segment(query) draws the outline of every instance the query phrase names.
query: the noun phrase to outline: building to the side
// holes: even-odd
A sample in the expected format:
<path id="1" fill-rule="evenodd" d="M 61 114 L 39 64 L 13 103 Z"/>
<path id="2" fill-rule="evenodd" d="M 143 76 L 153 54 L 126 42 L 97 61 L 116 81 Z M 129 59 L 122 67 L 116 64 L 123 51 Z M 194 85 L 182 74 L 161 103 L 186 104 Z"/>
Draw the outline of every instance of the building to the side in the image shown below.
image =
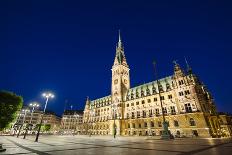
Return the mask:
<path id="1" fill-rule="evenodd" d="M 61 118 L 56 115 L 55 113 L 51 112 L 46 112 L 44 115 L 43 114 L 43 111 L 36 110 L 33 112 L 28 109 L 30 108 L 24 107 L 19 113 L 16 122 L 12 125 L 12 129 L 14 130 L 19 127 L 22 125 L 23 125 L 23 128 L 22 133 L 23 133 L 25 128 L 27 124 L 31 124 L 32 125 L 31 129 L 32 129 L 29 133 L 38 131 L 37 130 L 37 128 L 40 123 L 42 116 L 43 115 L 43 118 L 42 125 L 49 125 L 49 131 L 47 132 L 55 133 L 59 131 L 61 122 Z M 14 128 L 15 126 L 15 129 Z"/>
<path id="2" fill-rule="evenodd" d="M 83 110 L 65 110 L 62 116 L 61 125 L 61 131 L 65 134 L 69 134 L 73 133 L 78 134 L 82 134 L 82 130 L 83 131 L 81 127 L 83 120 Z"/>
<path id="3" fill-rule="evenodd" d="M 116 49 L 116 54 L 112 68 L 111 94 L 101 98 L 93 100 L 87 99 L 84 111 L 83 121 L 84 125 L 84 131 L 86 134 L 113 135 L 116 130 L 116 135 L 160 135 L 163 129 L 162 126 L 163 119 L 162 115 L 162 111 L 168 124 L 170 133 L 178 137 L 190 137 L 194 136 L 205 137 L 219 137 L 225 135 L 231 135 L 231 126 L 225 126 L 219 121 L 226 121 L 226 116 L 219 116 L 216 110 L 214 100 L 212 96 L 200 79 L 192 71 L 188 64 L 186 71 L 182 69 L 180 65 L 175 62 L 172 75 L 156 80 L 137 86 L 131 88 L 130 81 L 130 69 L 127 63 L 122 42 L 119 34 L 119 40 Z M 161 109 L 161 103 L 162 101 L 163 109 Z"/>

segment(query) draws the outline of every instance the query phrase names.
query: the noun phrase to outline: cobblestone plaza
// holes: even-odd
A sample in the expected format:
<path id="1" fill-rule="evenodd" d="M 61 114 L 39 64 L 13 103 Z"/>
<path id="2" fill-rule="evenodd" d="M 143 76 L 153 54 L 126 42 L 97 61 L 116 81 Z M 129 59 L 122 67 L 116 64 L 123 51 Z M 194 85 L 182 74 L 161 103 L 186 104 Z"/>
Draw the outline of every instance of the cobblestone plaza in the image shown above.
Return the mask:
<path id="1" fill-rule="evenodd" d="M 4 148 L 7 148 L 6 152 L 2 152 L 1 154 L 30 154 L 47 155 L 51 154 L 58 155 L 62 154 L 69 155 L 77 154 L 78 155 L 86 154 L 91 155 L 106 155 L 110 154 L 127 155 L 133 154 L 134 155 L 140 155 L 144 154 L 148 155 L 161 154 L 176 154 L 180 155 L 201 154 L 224 154 L 222 155 L 230 154 L 232 150 L 232 140 L 227 138 L 221 139 L 208 139 L 190 138 L 170 140 L 166 141 L 157 139 L 148 140 L 147 137 L 116 137 L 115 139 L 111 136 L 51 136 L 46 136 L 42 135 L 38 143 L 34 142 L 34 137 L 28 136 L 27 140 L 10 136 L 1 136 L 0 140 L 3 144 Z"/>

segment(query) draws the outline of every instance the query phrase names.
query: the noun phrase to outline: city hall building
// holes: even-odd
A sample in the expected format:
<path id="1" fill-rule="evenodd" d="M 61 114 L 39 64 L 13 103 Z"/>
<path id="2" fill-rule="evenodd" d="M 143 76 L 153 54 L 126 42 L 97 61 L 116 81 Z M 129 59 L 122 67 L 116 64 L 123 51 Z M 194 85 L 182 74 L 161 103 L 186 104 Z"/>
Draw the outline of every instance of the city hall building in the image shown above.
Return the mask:
<path id="1" fill-rule="evenodd" d="M 130 69 L 127 63 L 122 42 L 119 33 L 119 40 L 116 49 L 116 54 L 111 71 L 112 71 L 111 93 L 107 96 L 93 100 L 87 99 L 84 111 L 83 120 L 83 130 L 85 134 L 110 135 L 114 135 L 131 136 L 135 135 L 139 136 L 154 135 L 161 135 L 163 128 L 163 115 L 168 123 L 168 130 L 172 135 L 180 137 L 190 137 L 194 136 L 205 137 L 219 137 L 226 134 L 229 136 L 231 135 L 231 128 L 227 126 L 223 127 L 220 123 L 220 118 L 216 111 L 214 101 L 210 93 L 200 80 L 192 71 L 188 64 L 185 72 L 176 61 L 174 65 L 173 75 L 169 76 L 137 86 L 131 88 L 130 81 Z"/>

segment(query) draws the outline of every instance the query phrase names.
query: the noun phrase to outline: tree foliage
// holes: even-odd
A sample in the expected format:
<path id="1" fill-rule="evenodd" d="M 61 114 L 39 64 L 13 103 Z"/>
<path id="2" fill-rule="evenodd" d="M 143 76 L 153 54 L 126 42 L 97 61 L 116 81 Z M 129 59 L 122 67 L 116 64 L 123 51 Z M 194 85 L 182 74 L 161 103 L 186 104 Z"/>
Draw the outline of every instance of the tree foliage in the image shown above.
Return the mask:
<path id="1" fill-rule="evenodd" d="M 22 97 L 15 94 L 11 92 L 4 91 L 0 91 L 0 131 L 9 126 L 11 122 L 12 122 L 16 119 L 17 115 L 17 112 L 21 110 L 23 103 L 23 99 Z"/>
<path id="2" fill-rule="evenodd" d="M 50 124 L 46 124 L 41 127 L 42 129 L 42 131 L 49 131 L 51 129 L 51 125 Z"/>

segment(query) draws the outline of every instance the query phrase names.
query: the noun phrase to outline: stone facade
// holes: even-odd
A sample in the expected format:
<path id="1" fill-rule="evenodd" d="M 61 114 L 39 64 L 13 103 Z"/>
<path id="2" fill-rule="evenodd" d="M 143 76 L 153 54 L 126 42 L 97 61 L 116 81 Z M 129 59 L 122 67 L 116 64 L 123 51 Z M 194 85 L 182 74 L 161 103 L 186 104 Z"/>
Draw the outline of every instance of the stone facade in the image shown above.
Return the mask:
<path id="1" fill-rule="evenodd" d="M 79 110 L 65 110 L 62 116 L 61 125 L 61 129 L 63 132 L 69 134 L 67 133 L 72 133 L 81 134 L 82 132 L 81 123 L 82 125 L 83 119 L 83 111 Z"/>
<path id="2" fill-rule="evenodd" d="M 194 136 L 205 137 L 211 137 L 214 133 L 217 137 L 220 133 L 216 132 L 220 126 L 219 121 L 219 116 L 216 111 L 214 100 L 204 84 L 199 79 L 192 71 L 188 64 L 185 72 L 176 61 L 174 64 L 174 71 L 173 75 L 157 80 L 134 87 L 130 88 L 130 70 L 126 60 L 123 45 L 119 34 L 119 40 L 116 49 L 116 54 L 112 70 L 111 95 L 93 100 L 87 99 L 84 112 L 83 121 L 84 130 L 86 134 L 113 135 L 116 131 L 116 135 L 160 135 L 163 129 L 162 127 L 163 115 L 168 122 L 170 133 L 177 137 L 190 137 Z M 216 117 L 217 121 L 211 121 L 211 117 Z"/>
<path id="3" fill-rule="evenodd" d="M 36 110 L 32 113 L 29 109 L 28 111 L 29 108 L 26 107 L 22 109 L 18 115 L 18 117 L 15 123 L 12 124 L 12 130 L 14 127 L 14 125 L 24 125 L 25 128 L 26 124 L 31 124 L 33 125 L 32 128 L 33 129 L 37 126 L 35 125 L 39 125 L 42 117 L 43 112 L 42 111 Z M 61 121 L 60 117 L 56 116 L 55 113 L 51 112 L 46 112 L 43 117 L 43 125 L 49 124 L 51 126 L 50 131 L 51 132 L 58 132 L 60 128 L 60 125 Z M 28 110 L 27 111 L 25 114 L 24 110 Z M 37 130 L 32 130 L 32 131 L 36 131 Z"/>

